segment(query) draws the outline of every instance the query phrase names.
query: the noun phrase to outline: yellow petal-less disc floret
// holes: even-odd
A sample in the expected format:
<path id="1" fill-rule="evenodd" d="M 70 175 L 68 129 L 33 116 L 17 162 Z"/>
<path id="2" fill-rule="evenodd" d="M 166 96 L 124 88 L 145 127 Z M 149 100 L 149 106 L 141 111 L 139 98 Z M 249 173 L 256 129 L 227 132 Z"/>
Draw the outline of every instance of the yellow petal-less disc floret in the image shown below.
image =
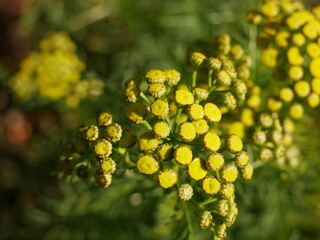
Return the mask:
<path id="1" fill-rule="evenodd" d="M 237 167 L 231 164 L 225 164 L 220 170 L 220 176 L 223 181 L 228 183 L 232 183 L 233 182 L 237 179 L 238 173 Z"/>
<path id="2" fill-rule="evenodd" d="M 111 174 L 115 172 L 116 168 L 116 163 L 110 158 L 106 158 L 102 160 L 101 160 L 100 164 L 100 168 L 106 173 Z"/>
<path id="3" fill-rule="evenodd" d="M 129 148 L 135 145 L 137 138 L 137 137 L 134 131 L 127 129 L 126 128 L 123 132 L 122 136 L 120 140 L 120 146 L 125 148 Z"/>
<path id="4" fill-rule="evenodd" d="M 113 117 L 111 113 L 107 112 L 102 112 L 98 117 L 97 121 L 98 125 L 105 126 L 107 126 L 111 124 L 113 119 Z"/>
<path id="5" fill-rule="evenodd" d="M 232 81 L 231 77 L 227 71 L 228 70 L 220 70 L 220 71 L 216 73 L 216 79 L 218 83 L 224 86 L 230 86 L 232 82 Z"/>
<path id="6" fill-rule="evenodd" d="M 296 80 L 298 80 L 302 78 L 304 74 L 303 69 L 301 66 L 291 66 L 288 71 L 288 75 L 291 79 Z"/>
<path id="7" fill-rule="evenodd" d="M 148 83 L 162 83 L 166 80 L 166 76 L 164 72 L 160 70 L 154 69 L 149 71 L 148 71 L 145 76 L 146 79 Z"/>
<path id="8" fill-rule="evenodd" d="M 162 96 L 166 93 L 166 88 L 164 84 L 162 83 L 153 83 L 149 84 L 149 85 L 147 89 L 148 93 L 155 98 L 158 98 Z"/>
<path id="9" fill-rule="evenodd" d="M 205 61 L 206 57 L 205 55 L 199 52 L 193 52 L 192 54 L 191 52 L 190 58 L 190 62 L 193 66 L 197 68 L 201 66 L 201 64 Z"/>
<path id="10" fill-rule="evenodd" d="M 312 108 L 314 108 L 318 106 L 320 102 L 320 99 L 319 94 L 315 93 L 311 93 L 308 97 L 307 99 L 308 105 Z"/>
<path id="11" fill-rule="evenodd" d="M 228 136 L 227 141 L 227 146 L 229 151 L 233 153 L 236 153 L 242 151 L 243 145 L 241 138 L 236 135 L 233 134 L 233 135 Z"/>
<path id="12" fill-rule="evenodd" d="M 98 138 L 99 134 L 99 131 L 97 126 L 93 125 L 92 125 L 88 127 L 87 127 L 84 133 L 84 137 L 85 139 L 90 141 L 94 141 Z"/>
<path id="13" fill-rule="evenodd" d="M 280 31 L 282 32 L 278 32 L 275 36 L 275 43 L 280 47 L 287 47 L 289 45 L 289 41 L 290 33 L 286 31 Z"/>
<path id="14" fill-rule="evenodd" d="M 289 109 L 289 113 L 290 117 L 291 117 L 296 120 L 301 119 L 303 117 L 304 111 L 303 106 L 301 104 L 297 103 L 296 103 L 292 105 L 291 105 Z"/>
<path id="15" fill-rule="evenodd" d="M 285 88 L 281 88 L 279 93 L 279 97 L 282 101 L 287 102 L 291 102 L 294 97 L 294 93 L 291 88 L 287 87 L 283 87 Z"/>
<path id="16" fill-rule="evenodd" d="M 197 104 L 193 103 L 195 104 L 190 105 L 188 108 L 188 114 L 192 120 L 198 120 L 203 118 L 204 116 L 204 110 L 202 106 L 203 105 Z"/>
<path id="17" fill-rule="evenodd" d="M 187 165 L 192 161 L 193 155 L 193 154 L 190 148 L 186 146 L 181 146 L 176 149 L 175 149 L 174 153 L 174 157 L 175 161 L 182 165 Z"/>
<path id="18" fill-rule="evenodd" d="M 224 162 L 224 157 L 219 153 L 213 153 L 209 155 L 206 162 L 206 166 L 209 170 L 214 171 L 218 171 L 223 165 L 225 161 Z"/>
<path id="19" fill-rule="evenodd" d="M 268 48 L 268 49 L 263 50 L 261 57 L 262 63 L 266 66 L 272 68 L 276 66 L 277 62 L 278 51 L 276 49 L 272 48 Z"/>
<path id="20" fill-rule="evenodd" d="M 220 139 L 218 135 L 212 132 L 209 132 L 205 134 L 203 138 L 203 143 L 206 149 L 211 152 L 216 152 L 220 147 L 221 143 Z"/>
<path id="21" fill-rule="evenodd" d="M 139 148 L 141 151 L 151 152 L 155 150 L 158 146 L 158 140 L 155 136 L 153 132 L 145 132 L 138 138 L 138 142 Z"/>
<path id="22" fill-rule="evenodd" d="M 190 105 L 194 103 L 194 98 L 193 94 L 189 91 L 184 89 L 180 89 L 175 92 L 175 100 L 178 105 L 182 106 L 186 106 Z"/>
<path id="23" fill-rule="evenodd" d="M 243 151 L 236 154 L 235 162 L 238 168 L 239 166 L 240 168 L 246 166 L 248 164 L 249 160 L 249 154 L 247 152 Z"/>
<path id="24" fill-rule="evenodd" d="M 279 110 L 281 109 L 283 105 L 282 102 L 274 98 L 268 98 L 267 101 L 267 107 L 270 111 L 275 112 L 281 111 Z"/>
<path id="25" fill-rule="evenodd" d="M 94 174 L 95 182 L 100 186 L 104 188 L 108 187 L 111 184 L 112 180 L 112 175 L 104 172 L 103 170 L 99 168 L 99 170 L 98 168 Z"/>
<path id="26" fill-rule="evenodd" d="M 204 160 L 198 157 L 196 157 L 188 166 L 187 172 L 190 178 L 191 178 L 197 181 L 205 177 L 207 173 L 207 171 L 205 167 L 205 163 Z"/>
<path id="27" fill-rule="evenodd" d="M 164 100 L 159 99 L 152 103 L 150 110 L 153 116 L 160 118 L 164 118 L 169 112 L 169 106 L 168 102 Z"/>
<path id="28" fill-rule="evenodd" d="M 112 152 L 112 144 L 108 141 L 105 139 L 104 139 L 97 141 L 95 144 L 94 150 L 97 155 L 98 156 L 102 158 L 109 157 Z"/>
<path id="29" fill-rule="evenodd" d="M 312 76 L 317 77 L 319 78 L 320 76 L 320 58 L 314 58 L 316 59 L 312 59 L 309 66 L 309 70 L 312 75 Z"/>
<path id="30" fill-rule="evenodd" d="M 160 172 L 159 171 L 158 177 L 158 181 L 159 185 L 166 189 L 172 187 L 177 181 L 177 173 L 174 171 L 170 169 L 165 169 Z"/>
<path id="31" fill-rule="evenodd" d="M 240 137 L 240 138 L 244 138 L 245 134 L 244 128 L 245 130 L 245 125 L 240 121 L 234 121 L 236 122 L 232 122 L 228 128 L 228 133 L 230 134 L 234 134 Z"/>
<path id="32" fill-rule="evenodd" d="M 302 64 L 304 60 L 303 56 L 301 56 L 300 52 L 298 47 L 290 47 L 287 53 L 287 57 L 290 64 L 295 65 L 302 65 Z"/>
<path id="33" fill-rule="evenodd" d="M 316 58 L 320 57 L 320 46 L 316 43 L 312 42 L 314 43 L 309 43 L 307 46 L 306 51 L 308 55 L 312 58 Z"/>
<path id="34" fill-rule="evenodd" d="M 297 82 L 296 82 L 294 86 L 294 90 L 298 97 L 303 98 L 309 95 L 310 91 L 310 85 L 307 81 L 303 81 L 301 80 Z"/>
<path id="35" fill-rule="evenodd" d="M 305 39 L 304 35 L 301 33 L 294 33 L 292 37 L 292 41 L 296 46 L 300 47 L 304 45 L 306 40 Z"/>
<path id="36" fill-rule="evenodd" d="M 159 165 L 155 158 L 151 155 L 150 154 L 146 154 L 144 155 L 143 155 L 138 158 L 137 165 L 138 170 L 142 173 L 148 175 L 154 174 L 159 168 Z"/>
<path id="37" fill-rule="evenodd" d="M 166 81 L 170 86 L 173 85 L 177 85 L 181 78 L 181 75 L 177 70 L 173 69 L 168 69 L 170 70 L 165 70 L 164 72 L 166 76 Z"/>
<path id="38" fill-rule="evenodd" d="M 233 184 L 231 183 L 225 183 L 221 185 L 220 192 L 219 192 L 222 198 L 227 199 L 229 199 L 233 197 L 234 196 L 235 188 Z"/>
<path id="39" fill-rule="evenodd" d="M 110 125 L 106 127 L 106 137 L 109 141 L 114 142 L 116 142 L 120 140 L 122 136 L 122 129 L 120 125 L 116 123 L 114 123 L 110 124 Z"/>
<path id="40" fill-rule="evenodd" d="M 205 229 L 209 228 L 212 223 L 213 218 L 211 213 L 209 213 L 211 212 L 207 210 L 205 211 L 201 214 L 200 222 L 199 225 L 201 229 Z"/>
<path id="41" fill-rule="evenodd" d="M 269 1 L 265 2 L 261 7 L 260 10 L 262 14 L 268 17 L 273 17 L 277 16 L 280 10 L 278 4 L 274 1 Z"/>
<path id="42" fill-rule="evenodd" d="M 194 125 L 190 122 L 184 122 L 180 124 L 178 129 L 178 133 L 182 140 L 183 140 L 188 142 L 193 140 L 196 136 L 196 129 Z"/>
<path id="43" fill-rule="evenodd" d="M 215 104 L 211 103 L 206 103 L 204 106 L 204 115 L 205 119 L 209 121 L 210 122 L 214 122 L 212 123 L 219 122 L 221 119 L 222 115 L 220 110 Z"/>
<path id="44" fill-rule="evenodd" d="M 311 82 L 312 91 L 315 93 L 320 94 L 320 78 L 314 78 Z"/>
<path id="45" fill-rule="evenodd" d="M 242 112 L 241 117 L 241 121 L 245 126 L 249 126 L 249 127 L 254 125 L 254 117 L 253 119 L 254 114 L 252 110 L 253 109 L 247 108 L 245 108 Z"/>
<path id="46" fill-rule="evenodd" d="M 127 114 L 128 119 L 135 123 L 138 123 L 142 121 L 146 118 L 147 114 L 148 111 L 146 106 L 142 103 L 140 102 L 139 102 L 132 104 L 129 108 Z"/>
<path id="47" fill-rule="evenodd" d="M 164 161 L 168 161 L 172 159 L 173 159 L 174 155 L 174 150 L 173 146 L 167 143 L 166 144 L 162 144 L 157 150 L 157 155 L 159 159 L 159 160 Z"/>
<path id="48" fill-rule="evenodd" d="M 209 126 L 206 120 L 204 119 L 199 119 L 201 120 L 197 120 L 192 122 L 196 130 L 196 134 L 198 135 L 202 135 L 208 132 L 209 130 Z"/>
<path id="49" fill-rule="evenodd" d="M 219 181 L 213 176 L 206 176 L 202 183 L 202 188 L 205 193 L 211 195 L 217 194 L 219 191 L 221 187 L 221 185 Z"/>
<path id="50" fill-rule="evenodd" d="M 160 121 L 156 122 L 153 126 L 153 131 L 156 137 L 159 138 L 165 138 L 169 136 L 170 132 L 170 128 L 168 124 L 169 123 L 167 123 L 163 121 Z"/>
<path id="51" fill-rule="evenodd" d="M 240 169 L 240 175 L 243 180 L 247 181 L 251 179 L 253 174 L 254 169 L 252 164 L 250 163 L 248 163 L 248 164 Z"/>

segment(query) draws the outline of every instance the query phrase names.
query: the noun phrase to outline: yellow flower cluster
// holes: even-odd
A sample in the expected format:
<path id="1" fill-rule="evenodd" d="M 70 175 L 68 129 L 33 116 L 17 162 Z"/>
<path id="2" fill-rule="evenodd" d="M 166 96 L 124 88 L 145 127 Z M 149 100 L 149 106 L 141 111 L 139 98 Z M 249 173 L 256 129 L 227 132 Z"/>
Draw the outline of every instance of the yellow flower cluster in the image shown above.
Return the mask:
<path id="1" fill-rule="evenodd" d="M 12 90 L 17 99 L 23 101 L 38 97 L 52 101 L 63 99 L 68 107 L 77 107 L 81 100 L 90 97 L 100 95 L 103 89 L 103 82 L 98 79 L 82 79 L 82 73 L 85 69 L 85 65 L 78 57 L 75 52 L 77 48 L 66 33 L 55 32 L 40 41 L 39 46 L 39 51 L 33 52 L 22 61 L 20 67 L 20 71 L 11 79 L 10 84 Z"/>
<path id="2" fill-rule="evenodd" d="M 305 9 L 302 3 L 296 0 L 289 1 L 271 0 L 264 1 L 259 10 L 248 14 L 248 21 L 258 25 L 261 30 L 257 39 L 258 46 L 263 48 L 261 59 L 264 65 L 273 69 L 273 79 L 278 81 L 277 97 L 268 100 L 268 107 L 270 111 L 275 112 L 289 108 L 288 112 L 291 118 L 298 120 L 303 116 L 305 105 L 314 108 L 320 105 L 320 20 L 319 13 L 320 5 L 314 8 L 310 11 Z"/>

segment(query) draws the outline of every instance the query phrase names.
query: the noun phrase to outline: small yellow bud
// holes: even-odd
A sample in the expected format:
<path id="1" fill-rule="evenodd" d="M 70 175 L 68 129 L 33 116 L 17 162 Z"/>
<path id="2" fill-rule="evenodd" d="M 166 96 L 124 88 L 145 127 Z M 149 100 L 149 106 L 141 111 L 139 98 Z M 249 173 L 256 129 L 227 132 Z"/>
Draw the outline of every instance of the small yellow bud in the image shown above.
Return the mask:
<path id="1" fill-rule="evenodd" d="M 148 175 L 154 174 L 159 168 L 159 165 L 155 158 L 151 155 L 150 154 L 146 154 L 144 155 L 143 155 L 138 158 L 137 165 L 138 170 L 142 173 Z"/>

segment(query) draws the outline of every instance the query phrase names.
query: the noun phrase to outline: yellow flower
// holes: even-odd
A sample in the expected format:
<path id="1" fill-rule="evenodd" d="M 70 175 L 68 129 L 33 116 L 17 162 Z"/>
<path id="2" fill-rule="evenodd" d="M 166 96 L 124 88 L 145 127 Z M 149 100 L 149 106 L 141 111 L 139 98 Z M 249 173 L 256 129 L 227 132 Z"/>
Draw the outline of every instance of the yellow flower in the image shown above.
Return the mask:
<path id="1" fill-rule="evenodd" d="M 235 188 L 233 184 L 231 183 L 225 183 L 221 185 L 220 192 L 219 192 L 222 198 L 227 199 L 229 199 L 233 197 L 234 196 Z"/>
<path id="2" fill-rule="evenodd" d="M 303 69 L 301 66 L 290 66 L 289 71 L 288 69 L 288 74 L 290 78 L 294 80 L 298 80 L 302 78 L 304 74 Z"/>
<path id="3" fill-rule="evenodd" d="M 217 171 L 222 167 L 224 163 L 224 159 L 222 155 L 219 153 L 213 153 L 209 155 L 206 162 L 206 166 L 209 170 L 213 171 Z"/>
<path id="4" fill-rule="evenodd" d="M 209 132 L 205 134 L 203 138 L 203 143 L 205 147 L 208 151 L 213 152 L 217 151 L 220 147 L 221 143 L 219 136 L 217 134 L 210 132 Z"/>
<path id="5" fill-rule="evenodd" d="M 98 185 L 104 188 L 108 187 L 111 184 L 112 180 L 112 175 L 104 172 L 102 169 L 97 169 L 94 175 L 95 181 Z"/>
<path id="6" fill-rule="evenodd" d="M 157 154 L 158 158 L 162 161 L 168 161 L 172 159 L 174 155 L 173 156 L 174 150 L 173 146 L 167 143 L 166 144 L 162 144 L 157 150 Z"/>
<path id="7" fill-rule="evenodd" d="M 236 154 L 235 162 L 238 168 L 239 167 L 243 167 L 247 165 L 249 161 L 249 154 L 247 152 L 243 151 Z"/>
<path id="8" fill-rule="evenodd" d="M 85 133 L 84 132 L 84 137 L 85 139 L 90 141 L 94 141 L 98 138 L 99 134 L 99 131 L 97 126 L 93 125 L 92 125 L 88 127 L 87 126 Z"/>
<path id="9" fill-rule="evenodd" d="M 214 122 L 212 123 L 219 122 L 221 119 L 222 115 L 219 109 L 215 104 L 211 103 L 206 103 L 204 106 L 204 115 L 205 119 L 209 121 L 210 122 Z"/>
<path id="10" fill-rule="evenodd" d="M 244 51 L 243 47 L 239 44 L 236 44 L 232 46 L 230 52 L 234 59 L 239 59 L 243 56 L 244 52 Z"/>
<path id="11" fill-rule="evenodd" d="M 261 114 L 260 114 L 259 118 L 260 124 L 261 122 L 262 127 L 266 128 L 270 128 L 271 127 L 273 123 L 273 119 L 271 115 L 267 113 L 263 113 Z"/>
<path id="12" fill-rule="evenodd" d="M 196 130 L 196 134 L 198 135 L 202 135 L 208 132 L 209 130 L 209 126 L 206 120 L 204 119 L 199 119 L 201 120 L 197 120 L 192 122 Z"/>
<path id="13" fill-rule="evenodd" d="M 261 99 L 260 95 L 256 94 L 254 94 L 250 96 L 246 101 L 247 105 L 252 108 L 256 110 L 258 110 L 261 104 Z"/>
<path id="14" fill-rule="evenodd" d="M 116 163 L 110 158 L 106 158 L 102 160 L 100 164 L 100 168 L 106 173 L 111 174 L 115 172 L 116 168 Z"/>
<path id="15" fill-rule="evenodd" d="M 268 48 L 268 49 L 263 50 L 261 57 L 262 62 L 265 66 L 273 68 L 274 67 L 277 65 L 277 61 L 278 51 L 276 49 L 272 48 Z"/>
<path id="16" fill-rule="evenodd" d="M 206 56 L 199 52 L 195 52 L 191 53 L 190 57 L 190 61 L 193 66 L 197 68 L 201 66 L 201 65 L 204 61 L 206 58 Z"/>
<path id="17" fill-rule="evenodd" d="M 125 148 L 129 148 L 135 145 L 137 138 L 135 132 L 131 130 L 127 129 L 126 128 L 123 132 L 122 136 L 120 140 L 120 146 Z"/>
<path id="18" fill-rule="evenodd" d="M 137 165 L 138 170 L 142 173 L 148 175 L 154 174 L 159 168 L 159 165 L 155 158 L 151 155 L 150 154 L 146 154 L 144 155 L 143 155 L 138 158 Z"/>
<path id="19" fill-rule="evenodd" d="M 176 149 L 175 149 L 174 153 L 174 157 L 175 161 L 182 165 L 188 165 L 192 160 L 193 155 L 191 149 L 189 147 L 185 146 L 181 146 Z"/>
<path id="20" fill-rule="evenodd" d="M 308 96 L 307 101 L 309 106 L 313 108 L 317 107 L 319 105 L 320 101 L 320 99 L 319 94 L 315 93 L 312 93 Z"/>
<path id="21" fill-rule="evenodd" d="M 294 86 L 294 90 L 297 95 L 302 98 L 307 97 L 305 96 L 309 95 L 310 91 L 310 84 L 306 81 L 302 81 L 301 79 L 300 81 L 296 82 Z"/>
<path id="22" fill-rule="evenodd" d="M 253 126 L 254 124 L 253 112 L 250 108 L 246 108 L 242 111 L 241 118 L 241 122 L 246 126 Z"/>
<path id="23" fill-rule="evenodd" d="M 198 104 L 194 104 L 196 103 L 193 104 L 188 107 L 188 113 L 191 119 L 194 120 L 198 120 L 203 118 L 204 116 L 204 110 L 202 106 Z"/>
<path id="24" fill-rule="evenodd" d="M 183 184 L 179 187 L 178 194 L 179 198 L 185 201 L 190 200 L 192 198 L 193 194 L 193 189 L 191 185 L 187 184 Z"/>
<path id="25" fill-rule="evenodd" d="M 280 31 L 282 32 L 278 32 L 275 36 L 275 43 L 280 47 L 287 47 L 289 45 L 289 41 L 288 40 L 290 36 L 290 33 L 286 31 Z"/>
<path id="26" fill-rule="evenodd" d="M 155 150 L 158 146 L 158 140 L 153 133 L 154 132 L 145 132 L 138 138 L 138 142 L 139 148 L 141 151 L 151 152 Z"/>
<path id="27" fill-rule="evenodd" d="M 110 124 L 110 125 L 106 127 L 106 137 L 109 141 L 114 142 L 116 142 L 120 140 L 122 136 L 122 129 L 120 125 L 116 123 L 114 123 Z"/>
<path id="28" fill-rule="evenodd" d="M 177 181 L 177 173 L 174 171 L 170 169 L 165 169 L 160 172 L 159 171 L 158 178 L 158 182 L 160 185 L 161 186 L 166 189 L 172 187 Z"/>
<path id="29" fill-rule="evenodd" d="M 193 87 L 193 91 L 195 96 L 198 100 L 204 100 L 208 98 L 209 94 L 209 93 L 206 89 L 202 88 L 195 87 L 194 89 Z"/>
<path id="30" fill-rule="evenodd" d="M 306 51 L 308 55 L 312 58 L 318 58 L 320 55 L 320 48 L 318 44 L 313 42 L 314 43 L 309 43 L 307 46 Z"/>
<path id="31" fill-rule="evenodd" d="M 142 103 L 140 102 L 139 102 L 132 104 L 129 108 L 127 114 L 128 119 L 132 121 L 133 122 L 138 123 L 142 121 L 146 118 L 147 114 L 148 111 L 146 106 Z"/>
<path id="32" fill-rule="evenodd" d="M 312 91 L 318 94 L 320 94 L 320 78 L 314 78 L 311 82 Z"/>
<path id="33" fill-rule="evenodd" d="M 150 110 L 153 116 L 160 118 L 164 118 L 169 112 L 169 106 L 168 102 L 164 100 L 159 99 L 152 103 Z"/>
<path id="34" fill-rule="evenodd" d="M 232 82 L 231 76 L 229 74 L 226 70 L 220 70 L 220 71 L 216 73 L 216 79 L 218 83 L 224 86 L 230 86 Z"/>
<path id="35" fill-rule="evenodd" d="M 103 126 L 107 126 L 111 124 L 113 119 L 113 117 L 111 113 L 107 112 L 103 112 L 99 114 L 97 121 L 98 125 Z"/>
<path id="36" fill-rule="evenodd" d="M 319 36 L 320 24 L 318 20 L 312 20 L 314 21 L 309 21 L 309 22 L 305 24 L 302 30 L 303 34 L 308 38 L 310 39 L 314 39 L 318 37 Z"/>
<path id="37" fill-rule="evenodd" d="M 102 158 L 109 157 L 112 152 L 112 144 L 108 141 L 104 139 L 97 141 L 95 144 L 94 150 L 97 155 L 98 156 Z"/>
<path id="38" fill-rule="evenodd" d="M 237 178 L 238 174 L 238 170 L 237 169 L 234 165 L 230 164 L 225 164 L 220 170 L 220 175 L 221 179 L 225 182 L 230 183 L 234 182 Z"/>
<path id="39" fill-rule="evenodd" d="M 177 104 L 182 106 L 186 106 L 190 105 L 194 103 L 194 98 L 193 94 L 190 91 L 182 89 L 181 90 L 177 90 L 175 93 L 175 100 Z"/>
<path id="40" fill-rule="evenodd" d="M 317 77 L 319 78 L 320 76 L 320 58 L 316 58 L 312 59 L 309 66 L 309 70 L 312 75 L 312 76 Z"/>
<path id="41" fill-rule="evenodd" d="M 268 98 L 267 101 L 267 107 L 270 111 L 275 112 L 281 111 L 279 110 L 281 109 L 283 104 L 282 103 L 281 101 L 277 100 L 274 98 Z"/>
<path id="42" fill-rule="evenodd" d="M 276 2 L 270 1 L 269 2 L 265 2 L 261 7 L 260 9 L 262 13 L 263 14 L 268 17 L 272 17 L 277 16 L 280 10 L 278 4 L 277 6 Z"/>
<path id="43" fill-rule="evenodd" d="M 227 139 L 227 144 L 228 150 L 232 153 L 236 153 L 242 151 L 243 145 L 241 138 L 234 134 L 230 135 L 229 135 Z"/>
<path id="44" fill-rule="evenodd" d="M 289 118 L 285 118 L 283 122 L 283 127 L 285 132 L 288 133 L 293 133 L 295 130 L 295 125 L 293 121 Z"/>
<path id="45" fill-rule="evenodd" d="M 162 121 L 160 121 L 156 122 L 153 126 L 153 131 L 156 137 L 159 138 L 165 138 L 169 136 L 170 132 L 170 128 L 169 126 L 166 122 Z"/>
<path id="46" fill-rule="evenodd" d="M 177 70 L 173 69 L 169 69 L 171 70 L 165 70 L 164 72 L 166 76 L 166 81 L 170 86 L 172 85 L 177 85 L 181 78 L 181 75 Z"/>
<path id="47" fill-rule="evenodd" d="M 248 164 L 241 168 L 240 171 L 240 175 L 243 180 L 247 181 L 251 179 L 253 174 L 254 169 L 252 164 L 250 163 L 248 163 Z"/>
<path id="48" fill-rule="evenodd" d="M 283 88 L 281 88 L 279 93 L 279 97 L 282 101 L 287 102 L 291 102 L 294 97 L 294 93 L 291 88 L 285 87 Z"/>
<path id="49" fill-rule="evenodd" d="M 166 93 L 166 88 L 164 84 L 162 83 L 153 83 L 149 84 L 149 85 L 147 89 L 148 93 L 155 98 L 158 98 L 162 96 Z"/>
<path id="50" fill-rule="evenodd" d="M 221 185 L 220 183 L 215 177 L 211 176 L 206 176 L 201 185 L 203 190 L 206 194 L 213 195 L 218 193 L 221 187 Z"/>
<path id="51" fill-rule="evenodd" d="M 180 124 L 178 129 L 178 133 L 182 140 L 189 142 L 193 140 L 196 136 L 196 129 L 194 125 L 190 122 L 185 122 Z"/>
<path id="52" fill-rule="evenodd" d="M 228 133 L 231 134 L 235 134 L 239 136 L 241 138 L 243 138 L 245 136 L 244 127 L 245 127 L 243 123 L 240 121 L 235 121 L 237 122 L 232 122 L 229 127 Z"/>
<path id="53" fill-rule="evenodd" d="M 149 70 L 146 74 L 145 77 L 148 83 L 162 83 L 166 80 L 166 76 L 164 72 L 160 70 L 156 69 L 151 69 L 153 70 Z"/>
<path id="54" fill-rule="evenodd" d="M 287 53 L 287 57 L 290 64 L 295 65 L 302 65 L 304 60 L 303 55 L 302 57 L 299 51 L 299 48 L 297 47 L 290 47 Z"/>
<path id="55" fill-rule="evenodd" d="M 205 167 L 205 163 L 204 160 L 198 157 L 195 157 L 192 162 L 188 165 L 187 172 L 190 178 L 191 178 L 197 181 L 205 177 L 207 173 L 207 171 Z"/>
<path id="56" fill-rule="evenodd" d="M 306 40 L 305 39 L 304 35 L 301 33 L 294 33 L 292 37 L 292 41 L 296 46 L 300 47 L 304 45 Z"/>
<path id="57" fill-rule="evenodd" d="M 302 105 L 298 103 L 294 103 L 296 104 L 291 105 L 289 109 L 289 114 L 293 119 L 297 120 L 302 118 L 304 113 L 304 110 Z"/>

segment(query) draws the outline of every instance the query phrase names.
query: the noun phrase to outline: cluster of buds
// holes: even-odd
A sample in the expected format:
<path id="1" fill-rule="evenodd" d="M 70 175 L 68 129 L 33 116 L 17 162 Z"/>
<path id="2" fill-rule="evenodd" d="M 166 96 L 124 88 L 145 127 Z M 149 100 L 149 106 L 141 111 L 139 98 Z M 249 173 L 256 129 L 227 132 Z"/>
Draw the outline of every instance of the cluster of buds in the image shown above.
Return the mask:
<path id="1" fill-rule="evenodd" d="M 127 130 L 123 130 L 119 124 L 113 122 L 113 115 L 109 112 L 103 112 L 98 116 L 96 125 L 83 126 L 79 127 L 77 138 L 73 141 L 63 145 L 63 153 L 64 155 L 62 164 L 65 175 L 72 174 L 74 169 L 75 174 L 81 179 L 87 179 L 93 177 L 97 185 L 98 185 L 104 188 L 108 187 L 111 183 L 112 179 L 112 174 L 115 172 L 117 164 L 120 158 L 116 155 L 120 152 L 123 145 L 125 147 L 136 141 L 133 133 Z"/>
<path id="2" fill-rule="evenodd" d="M 260 32 L 257 38 L 257 45 L 263 49 L 261 57 L 262 63 L 266 66 L 272 69 L 272 79 L 277 81 L 276 93 L 268 99 L 268 109 L 273 112 L 278 112 L 283 109 L 288 112 L 290 117 L 297 120 L 303 117 L 305 107 L 316 108 L 320 103 L 320 5 L 314 8 L 310 11 L 305 9 L 302 3 L 296 0 L 289 1 L 269 0 L 265 0 L 259 10 L 248 14 L 248 20 L 254 24 L 258 25 Z"/>
<path id="3" fill-rule="evenodd" d="M 20 70 L 10 81 L 10 86 L 16 98 L 20 101 L 26 101 L 38 97 L 51 101 L 64 100 L 66 107 L 74 108 L 78 106 L 81 100 L 91 97 L 99 96 L 102 93 L 104 85 L 102 81 L 94 78 L 90 79 L 82 79 L 82 74 L 85 69 L 85 64 L 80 60 L 76 54 L 76 47 L 67 34 L 58 32 L 55 32 L 40 41 L 39 46 L 40 51 L 32 53 L 21 62 Z"/>

